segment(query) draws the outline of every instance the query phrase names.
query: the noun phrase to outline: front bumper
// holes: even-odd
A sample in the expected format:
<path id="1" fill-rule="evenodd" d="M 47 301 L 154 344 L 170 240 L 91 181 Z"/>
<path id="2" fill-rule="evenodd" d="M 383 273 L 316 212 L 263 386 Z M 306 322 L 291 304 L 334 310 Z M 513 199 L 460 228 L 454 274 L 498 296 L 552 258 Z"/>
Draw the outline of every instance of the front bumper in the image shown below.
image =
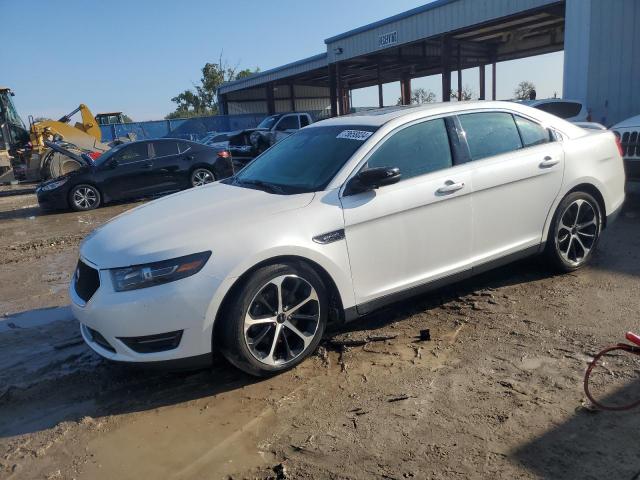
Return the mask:
<path id="1" fill-rule="evenodd" d="M 67 189 L 61 188 L 50 191 L 43 191 L 38 187 L 36 190 L 37 199 L 40 207 L 45 210 L 59 210 L 68 209 L 69 207 L 67 195 Z"/>
<path id="2" fill-rule="evenodd" d="M 624 158 L 624 164 L 625 172 L 627 180 L 640 181 L 640 158 Z"/>
<path id="3" fill-rule="evenodd" d="M 69 288 L 72 311 L 81 324 L 81 333 L 86 343 L 97 353 L 103 357 L 116 362 L 155 363 L 187 359 L 210 354 L 212 350 L 212 326 L 215 312 L 210 312 L 211 301 L 221 282 L 202 271 L 190 277 L 165 284 L 131 291 L 117 292 L 113 289 L 110 272 L 106 270 L 99 270 L 100 286 L 86 302 L 77 294 L 73 280 Z M 145 350 L 132 342 L 133 338 L 151 342 L 180 331 L 175 346 L 170 342 L 162 344 L 162 351 Z"/>

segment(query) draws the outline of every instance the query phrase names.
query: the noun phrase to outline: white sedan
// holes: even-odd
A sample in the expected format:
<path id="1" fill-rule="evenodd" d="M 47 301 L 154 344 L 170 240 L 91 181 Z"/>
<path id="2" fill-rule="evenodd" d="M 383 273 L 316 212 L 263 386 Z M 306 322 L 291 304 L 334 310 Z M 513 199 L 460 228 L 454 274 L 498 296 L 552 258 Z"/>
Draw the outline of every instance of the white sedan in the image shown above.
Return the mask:
<path id="1" fill-rule="evenodd" d="M 511 102 L 462 102 L 411 108 L 396 107 L 331 119 L 310 125 L 267 150 L 233 178 L 156 200 L 123 214 L 93 232 L 81 245 L 80 258 L 69 291 L 85 342 L 99 354 L 114 361 L 196 363 L 211 360 L 212 349 L 220 349 L 234 365 L 256 376 L 276 373 L 295 366 L 316 349 L 328 322 L 347 322 L 385 305 L 526 256 L 543 254 L 556 269 L 570 272 L 589 262 L 602 231 L 620 210 L 624 200 L 623 162 L 613 132 L 585 130 L 545 112 Z"/>

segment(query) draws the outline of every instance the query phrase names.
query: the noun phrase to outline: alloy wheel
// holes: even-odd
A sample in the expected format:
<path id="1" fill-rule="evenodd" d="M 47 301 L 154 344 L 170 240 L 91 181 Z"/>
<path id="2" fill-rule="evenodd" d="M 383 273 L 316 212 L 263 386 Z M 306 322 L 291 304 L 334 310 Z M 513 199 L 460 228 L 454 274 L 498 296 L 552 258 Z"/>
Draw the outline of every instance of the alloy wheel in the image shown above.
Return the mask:
<path id="1" fill-rule="evenodd" d="M 195 186 L 200 186 L 211 183 L 215 181 L 214 175 L 210 171 L 206 169 L 198 169 L 193 172 L 192 177 L 192 184 L 195 188 Z"/>
<path id="2" fill-rule="evenodd" d="M 83 186 L 76 189 L 73 194 L 73 200 L 74 204 L 78 209 L 87 210 L 93 208 L 97 205 L 98 200 L 98 196 L 97 192 L 92 188 L 87 186 Z"/>
<path id="3" fill-rule="evenodd" d="M 312 342 L 320 324 L 320 304 L 317 292 L 307 280 L 296 275 L 290 274 L 276 277 L 261 287 L 251 301 L 244 318 L 244 337 L 250 352 L 257 360 L 271 366 L 281 366 L 291 362 L 304 353 Z"/>
<path id="4" fill-rule="evenodd" d="M 583 263 L 594 246 L 598 236 L 600 228 L 598 211 L 589 201 L 582 199 L 577 199 L 566 207 L 560 218 L 556 238 L 556 248 L 562 258 L 568 263 L 573 266 L 577 266 Z"/>

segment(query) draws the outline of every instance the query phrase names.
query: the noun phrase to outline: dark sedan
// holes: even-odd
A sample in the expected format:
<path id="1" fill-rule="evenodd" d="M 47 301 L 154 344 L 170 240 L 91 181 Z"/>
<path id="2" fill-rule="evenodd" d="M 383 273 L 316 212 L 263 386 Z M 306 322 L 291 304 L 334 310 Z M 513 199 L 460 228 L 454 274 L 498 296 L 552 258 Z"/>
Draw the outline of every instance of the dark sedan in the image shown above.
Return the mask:
<path id="1" fill-rule="evenodd" d="M 44 209 L 71 209 L 79 211 L 90 210 L 109 202 L 167 193 L 202 185 L 231 176 L 244 165 L 232 160 L 228 151 L 184 140 L 174 139 L 159 139 L 133 142 L 116 146 L 96 159 L 84 155 L 80 156 L 58 145 L 46 142 L 51 148 L 78 161 L 83 167 L 60 177 L 42 183 L 36 190 L 39 204 Z"/>

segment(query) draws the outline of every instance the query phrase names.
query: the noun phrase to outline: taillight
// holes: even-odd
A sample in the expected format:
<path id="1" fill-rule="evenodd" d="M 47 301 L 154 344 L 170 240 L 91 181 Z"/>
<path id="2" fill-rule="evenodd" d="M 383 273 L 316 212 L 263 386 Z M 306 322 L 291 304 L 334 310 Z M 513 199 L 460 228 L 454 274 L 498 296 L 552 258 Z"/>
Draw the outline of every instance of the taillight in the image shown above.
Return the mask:
<path id="1" fill-rule="evenodd" d="M 620 137 L 618 133 L 616 131 L 615 136 L 615 138 L 616 144 L 618 148 L 620 156 L 623 157 L 624 155 L 624 151 L 622 146 Z"/>
<path id="2" fill-rule="evenodd" d="M 230 158 L 231 156 L 230 152 L 226 150 L 222 150 L 217 153 L 217 156 L 223 158 Z"/>
<path id="3" fill-rule="evenodd" d="M 102 152 L 94 151 L 88 153 L 89 157 L 93 160 L 95 160 L 101 156 Z"/>

